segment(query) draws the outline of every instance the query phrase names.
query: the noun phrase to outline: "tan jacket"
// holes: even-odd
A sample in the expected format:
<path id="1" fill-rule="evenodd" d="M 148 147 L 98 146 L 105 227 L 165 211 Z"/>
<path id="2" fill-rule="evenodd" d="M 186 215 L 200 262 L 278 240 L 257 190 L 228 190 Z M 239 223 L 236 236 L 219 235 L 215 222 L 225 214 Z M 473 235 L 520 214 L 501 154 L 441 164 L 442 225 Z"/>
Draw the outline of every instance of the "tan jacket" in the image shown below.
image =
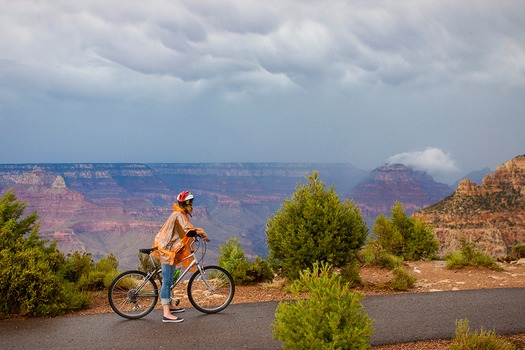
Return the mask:
<path id="1" fill-rule="evenodd" d="M 174 204 L 174 210 L 155 237 L 153 246 L 158 248 L 159 254 L 157 256 L 162 264 L 177 265 L 182 259 L 190 254 L 188 245 L 190 240 L 186 237 L 187 232 L 194 228 L 189 219 L 188 215 L 178 205 Z"/>

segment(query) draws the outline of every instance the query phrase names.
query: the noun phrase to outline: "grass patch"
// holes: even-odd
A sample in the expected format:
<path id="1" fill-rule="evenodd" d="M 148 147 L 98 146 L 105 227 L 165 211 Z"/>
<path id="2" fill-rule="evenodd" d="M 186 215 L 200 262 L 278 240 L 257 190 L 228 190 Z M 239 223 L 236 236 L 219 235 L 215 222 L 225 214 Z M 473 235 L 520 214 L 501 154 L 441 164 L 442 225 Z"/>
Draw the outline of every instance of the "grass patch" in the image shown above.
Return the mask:
<path id="1" fill-rule="evenodd" d="M 449 269 L 460 269 L 467 266 L 480 267 L 486 267 L 496 271 L 502 271 L 502 269 L 496 262 L 493 258 L 481 252 L 474 243 L 465 241 L 465 239 L 461 239 L 462 244 L 459 251 L 451 253 L 445 257 L 446 263 L 446 267 Z"/>
<path id="2" fill-rule="evenodd" d="M 494 332 L 481 330 L 472 332 L 470 331 L 469 320 L 457 320 L 456 323 L 455 337 L 450 347 L 450 350 L 481 350 L 485 349 L 498 350 L 517 350 L 516 346 L 497 336 Z"/>

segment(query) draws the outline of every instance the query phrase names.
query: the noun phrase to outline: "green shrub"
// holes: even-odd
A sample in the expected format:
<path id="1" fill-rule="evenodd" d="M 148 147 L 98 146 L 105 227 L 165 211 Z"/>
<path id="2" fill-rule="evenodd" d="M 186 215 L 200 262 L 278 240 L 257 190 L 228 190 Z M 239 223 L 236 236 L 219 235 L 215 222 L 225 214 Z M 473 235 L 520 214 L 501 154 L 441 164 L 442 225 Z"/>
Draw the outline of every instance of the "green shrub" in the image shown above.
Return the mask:
<path id="1" fill-rule="evenodd" d="M 23 217 L 26 204 L 18 202 L 11 189 L 0 200 L 0 301 L 0 318 L 16 315 L 39 316 L 56 316 L 71 310 L 75 310 L 89 306 L 91 299 L 90 295 L 79 290 L 79 286 L 89 290 L 97 290 L 103 288 L 108 275 L 115 273 L 113 268 L 119 264 L 113 256 L 108 256 L 95 265 L 92 263 L 90 255 L 85 253 L 73 253 L 66 257 L 58 249 L 55 241 L 50 244 L 39 235 L 38 228 L 38 215 L 35 213 Z"/>
<path id="2" fill-rule="evenodd" d="M 370 349 L 369 340 L 373 333 L 372 321 L 364 311 L 361 302 L 363 294 L 351 291 L 347 284 L 343 283 L 340 275 L 330 274 L 330 266 L 325 263 L 318 264 L 314 263 L 312 270 L 306 270 L 300 273 L 300 277 L 291 284 L 290 289 L 296 297 L 305 290 L 309 293 L 306 299 L 299 299 L 293 302 L 280 302 L 275 313 L 276 318 L 272 326 L 275 339 L 282 341 L 284 349 Z"/>
<path id="3" fill-rule="evenodd" d="M 450 350 L 478 350 L 482 349 L 493 350 L 513 350 L 517 349 L 516 346 L 500 338 L 492 331 L 486 332 L 482 330 L 471 333 L 469 327 L 469 320 L 457 320 L 456 323 L 455 337 L 450 347 Z"/>
<path id="4" fill-rule="evenodd" d="M 138 255 L 139 260 L 139 264 L 137 267 L 137 269 L 146 273 L 155 269 L 157 269 L 161 268 L 160 260 L 153 258 L 153 262 L 152 260 L 148 254 L 144 254 L 139 252 Z"/>
<path id="5" fill-rule="evenodd" d="M 400 266 L 396 268 L 392 271 L 394 275 L 393 279 L 388 283 L 389 288 L 398 291 L 405 291 L 410 289 L 414 287 L 415 283 L 417 282 L 417 278 L 409 273 L 405 268 Z"/>
<path id="6" fill-rule="evenodd" d="M 55 316 L 64 313 L 67 307 L 64 289 L 59 277 L 51 267 L 44 252 L 37 248 L 33 247 L 25 250 L 10 252 L 4 249 L 0 253 L 0 274 L 2 277 L 0 280 L 0 296 L 3 301 L 0 305 L 0 316 L 21 315 L 50 316 Z"/>
<path id="7" fill-rule="evenodd" d="M 404 258 L 399 257 L 387 252 L 377 241 L 372 241 L 363 248 L 363 249 L 358 252 L 357 256 L 360 261 L 367 266 L 375 266 L 383 268 L 394 269 L 402 264 Z"/>
<path id="8" fill-rule="evenodd" d="M 62 274 L 64 278 L 68 281 L 73 282 L 77 282 L 83 274 L 87 274 L 93 267 L 93 263 L 91 258 L 91 254 L 87 253 L 75 252 L 67 255 L 65 263 L 62 269 Z"/>
<path id="9" fill-rule="evenodd" d="M 435 238 L 432 230 L 427 224 L 420 220 L 413 217 L 407 217 L 401 202 L 395 202 L 390 212 L 391 219 L 381 214 L 377 217 L 373 228 L 373 231 L 376 236 L 376 242 L 389 253 L 411 261 L 425 259 L 430 259 L 434 258 L 439 248 L 439 243 Z"/>
<path id="10" fill-rule="evenodd" d="M 274 276 L 273 270 L 271 268 L 269 263 L 265 260 L 257 256 L 254 261 L 251 263 L 250 268 L 247 273 L 247 275 L 252 276 L 255 283 L 267 282 L 271 282 L 273 280 Z"/>
<path id="11" fill-rule="evenodd" d="M 298 278 L 301 271 L 312 267 L 316 261 L 327 262 L 336 267 L 342 267 L 354 259 L 355 253 L 364 243 L 368 234 L 368 229 L 361 215 L 359 208 L 351 201 L 341 201 L 337 194 L 333 185 L 327 190 L 324 184 L 318 177 L 317 172 L 313 172 L 307 179 L 307 183 L 298 185 L 291 199 L 285 200 L 282 206 L 267 222 L 266 234 L 269 251 L 269 261 L 273 269 L 282 276 L 293 280 Z"/>
<path id="12" fill-rule="evenodd" d="M 11 189 L 0 200 L 0 301 L 0 318 L 16 315 L 55 316 L 64 313 L 68 308 L 67 300 L 59 271 L 64 264 L 65 258 L 56 247 L 56 242 L 48 245 L 46 240 L 42 239 L 38 233 L 37 212 L 23 217 L 26 205 L 17 201 Z"/>
<path id="13" fill-rule="evenodd" d="M 63 285 L 65 291 L 65 295 L 66 303 L 68 306 L 68 311 L 74 311 L 88 308 L 91 306 L 93 298 L 91 294 L 87 292 L 79 292 L 78 286 L 74 283 L 65 281 Z"/>
<path id="14" fill-rule="evenodd" d="M 101 259 L 95 264 L 91 264 L 90 269 L 82 274 L 78 281 L 79 288 L 83 291 L 99 291 L 109 287 L 112 281 L 119 273 L 117 269 L 119 264 L 116 258 L 113 254 L 109 254 L 109 255 Z"/>
<path id="15" fill-rule="evenodd" d="M 525 258 L 525 243 L 518 243 L 512 247 L 512 258 L 517 260 L 518 259 Z"/>
<path id="16" fill-rule="evenodd" d="M 461 238 L 461 246 L 459 251 L 450 254 L 445 257 L 446 263 L 446 267 L 450 269 L 460 269 L 467 266 L 471 266 L 478 267 L 483 266 L 497 271 L 501 271 L 502 269 L 495 261 L 493 258 L 481 252 L 477 247 L 475 243 L 471 242 L 467 242 L 465 238 Z"/>
<path id="17" fill-rule="evenodd" d="M 117 270 L 119 263 L 115 255 L 114 254 L 110 254 L 103 258 L 102 258 L 96 263 L 95 268 L 98 271 L 107 272 L 105 273 L 110 273 Z"/>
<path id="18" fill-rule="evenodd" d="M 262 282 L 273 281 L 274 274 L 268 262 L 258 256 L 252 263 L 246 258 L 237 237 L 236 235 L 227 241 L 225 245 L 219 246 L 221 254 L 218 260 L 218 265 L 226 269 L 233 277 L 235 284 L 239 285 L 254 284 Z"/>
<path id="19" fill-rule="evenodd" d="M 343 283 L 347 283 L 350 288 L 354 288 L 356 287 L 363 286 L 363 284 L 360 274 L 359 264 L 356 259 L 350 263 L 342 268 L 341 267 L 340 273 Z"/>

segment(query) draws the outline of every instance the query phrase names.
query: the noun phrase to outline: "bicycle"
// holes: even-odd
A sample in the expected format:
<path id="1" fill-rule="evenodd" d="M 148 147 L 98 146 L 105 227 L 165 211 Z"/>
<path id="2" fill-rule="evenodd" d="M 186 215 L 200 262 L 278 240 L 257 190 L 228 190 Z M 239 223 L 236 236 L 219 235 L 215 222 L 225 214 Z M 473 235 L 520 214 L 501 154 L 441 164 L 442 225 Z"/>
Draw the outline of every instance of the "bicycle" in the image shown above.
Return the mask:
<path id="1" fill-rule="evenodd" d="M 187 283 L 187 295 L 190 302 L 197 311 L 209 314 L 217 313 L 225 309 L 232 301 L 235 291 L 235 287 L 233 279 L 229 272 L 222 267 L 211 265 L 203 266 L 202 262 L 206 252 L 206 241 L 197 236 L 195 231 L 190 231 L 186 236 L 194 238 L 190 245 L 191 254 L 182 261 L 192 259 L 191 263 L 179 275 L 170 287 L 172 294 L 174 289 L 194 266 L 197 269 L 189 279 Z M 153 268 L 148 272 L 133 270 L 126 271 L 117 276 L 112 282 L 108 291 L 109 304 L 115 313 L 122 317 L 130 319 L 138 319 L 147 315 L 155 308 L 160 294 L 155 279 L 162 283 L 161 269 L 150 254 L 158 248 L 138 249 L 141 253 L 149 255 Z M 202 252 L 201 258 L 197 259 L 195 254 L 200 248 Z M 172 300 L 178 305 L 180 301 L 172 296 Z M 199 243 L 196 250 L 195 243 Z"/>

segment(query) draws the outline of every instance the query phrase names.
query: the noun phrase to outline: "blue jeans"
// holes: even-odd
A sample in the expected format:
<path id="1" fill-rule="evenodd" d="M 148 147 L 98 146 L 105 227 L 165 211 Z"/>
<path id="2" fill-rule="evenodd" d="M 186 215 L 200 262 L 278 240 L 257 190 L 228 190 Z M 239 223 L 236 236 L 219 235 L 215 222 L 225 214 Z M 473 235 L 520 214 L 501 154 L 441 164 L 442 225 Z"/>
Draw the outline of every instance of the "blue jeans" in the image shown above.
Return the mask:
<path id="1" fill-rule="evenodd" d="M 176 265 L 163 264 L 161 265 L 162 273 L 162 283 L 160 295 L 161 297 L 161 305 L 167 305 L 171 304 L 171 289 L 170 289 L 173 279 L 174 274 L 177 269 Z"/>

